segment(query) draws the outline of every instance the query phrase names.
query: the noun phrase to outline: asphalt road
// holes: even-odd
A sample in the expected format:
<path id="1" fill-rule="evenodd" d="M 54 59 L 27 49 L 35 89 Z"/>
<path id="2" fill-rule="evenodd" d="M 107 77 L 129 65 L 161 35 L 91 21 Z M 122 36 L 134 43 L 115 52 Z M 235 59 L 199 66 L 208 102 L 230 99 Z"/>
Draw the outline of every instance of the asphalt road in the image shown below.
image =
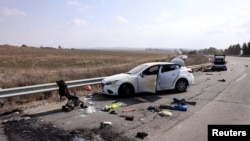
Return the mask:
<path id="1" fill-rule="evenodd" d="M 94 107 L 96 108 L 96 112 L 90 113 L 86 113 L 86 109 L 76 109 L 70 112 L 62 112 L 61 107 L 66 102 L 62 102 L 50 105 L 50 104 L 44 106 L 36 107 L 24 110 L 24 113 L 38 118 L 40 122 L 49 123 L 54 126 L 52 127 L 63 129 L 67 131 L 85 130 L 87 129 L 94 132 L 92 129 L 100 129 L 100 122 L 107 121 L 112 122 L 112 126 L 105 128 L 107 136 L 105 140 L 118 140 L 118 135 L 120 140 L 142 140 L 135 137 L 138 132 L 143 132 L 149 134 L 144 139 L 144 141 L 178 141 L 182 140 L 189 141 L 207 141 L 207 129 L 210 124 L 250 124 L 250 93 L 249 95 L 250 89 L 249 85 L 250 79 L 250 58 L 226 57 L 228 71 L 201 72 L 194 72 L 195 80 L 195 84 L 188 88 L 187 92 L 183 93 L 177 93 L 173 91 L 167 91 L 156 94 L 140 94 L 140 95 L 128 98 L 121 98 L 109 97 L 98 94 L 88 97 L 87 101 L 94 103 Z M 184 99 L 188 101 L 196 102 L 196 105 L 187 105 L 187 111 L 169 110 L 173 115 L 169 117 L 163 117 L 158 115 L 157 112 L 152 112 L 147 109 L 150 106 L 158 106 L 162 104 L 167 105 L 172 105 L 173 98 Z M 116 114 L 111 114 L 108 112 L 104 112 L 99 109 L 106 105 L 110 105 L 113 103 L 121 103 L 122 107 L 115 109 Z M 120 115 L 134 115 L 134 120 L 127 120 Z M 127 112 L 121 112 L 127 109 L 135 109 L 135 111 Z M 95 140 L 103 140 L 99 137 L 95 137 Z M 80 138 L 75 140 L 84 140 L 84 137 Z M 4 130 L 0 132 L 4 135 Z M 219 80 L 226 80 L 223 82 Z M 81 97 L 81 99 L 87 99 L 85 98 Z"/>
<path id="2" fill-rule="evenodd" d="M 250 121 L 250 97 L 249 93 L 250 89 L 249 85 L 250 75 L 250 58 L 241 58 L 227 57 L 228 65 L 228 72 L 211 72 L 203 73 L 196 75 L 196 85 L 189 89 L 188 94 L 187 92 L 188 97 L 198 102 L 197 103 L 196 107 L 190 107 L 189 111 L 193 113 L 188 117 L 184 118 L 180 122 L 160 136 L 155 135 L 157 140 L 169 140 L 176 141 L 183 140 L 190 141 L 194 140 L 199 141 L 207 141 L 207 126 L 210 124 L 244 124 L 249 125 Z M 225 82 L 217 81 L 223 79 L 227 80 Z"/>

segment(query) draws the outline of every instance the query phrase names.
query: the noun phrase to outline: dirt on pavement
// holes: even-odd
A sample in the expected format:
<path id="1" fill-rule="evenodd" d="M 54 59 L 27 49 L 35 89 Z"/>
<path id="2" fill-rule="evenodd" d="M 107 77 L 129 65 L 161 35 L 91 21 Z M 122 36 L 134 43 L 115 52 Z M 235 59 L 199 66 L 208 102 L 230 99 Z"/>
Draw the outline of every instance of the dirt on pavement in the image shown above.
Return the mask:
<path id="1" fill-rule="evenodd" d="M 52 124 L 54 123 L 45 122 L 36 117 L 32 117 L 28 115 L 23 115 L 22 111 L 16 110 L 12 111 L 12 112 L 4 114 L 1 115 L 2 124 L 5 135 L 8 141 L 109 141 L 113 140 L 120 141 L 133 141 L 136 139 L 123 136 L 116 132 L 115 128 L 111 128 L 110 124 L 105 126 L 100 126 L 100 128 L 88 129 L 76 129 L 67 131 L 59 128 L 54 125 Z"/>

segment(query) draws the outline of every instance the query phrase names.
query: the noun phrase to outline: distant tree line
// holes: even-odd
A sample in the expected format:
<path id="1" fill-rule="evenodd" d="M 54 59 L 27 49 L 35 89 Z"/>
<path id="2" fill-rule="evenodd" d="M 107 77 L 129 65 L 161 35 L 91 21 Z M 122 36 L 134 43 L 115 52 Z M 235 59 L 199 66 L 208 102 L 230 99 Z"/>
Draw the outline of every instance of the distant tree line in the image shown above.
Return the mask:
<path id="1" fill-rule="evenodd" d="M 246 43 L 243 43 L 242 47 L 242 51 L 243 55 L 250 55 L 250 42 Z"/>
<path id="2" fill-rule="evenodd" d="M 234 45 L 231 45 L 227 48 L 223 50 L 224 49 L 218 49 L 214 47 L 211 47 L 207 49 L 202 49 L 197 52 L 199 52 L 203 54 L 209 55 L 214 54 L 218 54 L 233 55 L 245 55 L 249 56 L 250 54 L 250 40 L 248 43 L 244 43 L 243 42 L 242 47 L 239 43 Z"/>
<path id="3" fill-rule="evenodd" d="M 224 50 L 224 54 L 229 55 L 240 55 L 241 51 L 241 47 L 240 44 L 235 44 L 237 45 L 230 45 L 229 48 L 228 48 Z"/>
<path id="4" fill-rule="evenodd" d="M 199 52 L 206 55 L 217 54 L 224 54 L 224 50 L 222 49 L 218 49 L 214 47 L 209 47 L 211 48 L 199 50 L 198 52 Z"/>

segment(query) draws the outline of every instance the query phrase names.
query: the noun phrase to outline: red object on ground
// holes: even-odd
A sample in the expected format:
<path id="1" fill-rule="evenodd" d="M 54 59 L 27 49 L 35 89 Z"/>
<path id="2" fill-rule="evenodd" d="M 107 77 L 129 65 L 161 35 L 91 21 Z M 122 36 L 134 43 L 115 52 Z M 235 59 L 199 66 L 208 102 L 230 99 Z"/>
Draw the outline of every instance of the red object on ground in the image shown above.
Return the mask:
<path id="1" fill-rule="evenodd" d="M 121 111 L 123 112 L 128 112 L 135 111 L 135 109 L 133 107 L 132 109 L 127 109 Z"/>
<path id="2" fill-rule="evenodd" d="M 90 85 L 86 85 L 85 87 L 84 85 L 84 90 L 89 91 L 93 90 L 92 89 Z"/>

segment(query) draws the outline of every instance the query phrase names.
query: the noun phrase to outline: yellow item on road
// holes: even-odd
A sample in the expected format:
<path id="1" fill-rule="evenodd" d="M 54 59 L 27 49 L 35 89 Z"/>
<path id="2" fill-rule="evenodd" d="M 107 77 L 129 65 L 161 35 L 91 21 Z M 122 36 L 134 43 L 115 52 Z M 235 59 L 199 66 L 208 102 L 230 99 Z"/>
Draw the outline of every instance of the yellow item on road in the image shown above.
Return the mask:
<path id="1" fill-rule="evenodd" d="M 166 110 L 164 110 L 157 113 L 161 116 L 169 117 L 172 116 L 172 113 Z"/>
<path id="2" fill-rule="evenodd" d="M 114 109 L 121 107 L 123 105 L 120 103 L 113 103 L 115 104 L 107 105 L 106 104 L 105 108 Z"/>

